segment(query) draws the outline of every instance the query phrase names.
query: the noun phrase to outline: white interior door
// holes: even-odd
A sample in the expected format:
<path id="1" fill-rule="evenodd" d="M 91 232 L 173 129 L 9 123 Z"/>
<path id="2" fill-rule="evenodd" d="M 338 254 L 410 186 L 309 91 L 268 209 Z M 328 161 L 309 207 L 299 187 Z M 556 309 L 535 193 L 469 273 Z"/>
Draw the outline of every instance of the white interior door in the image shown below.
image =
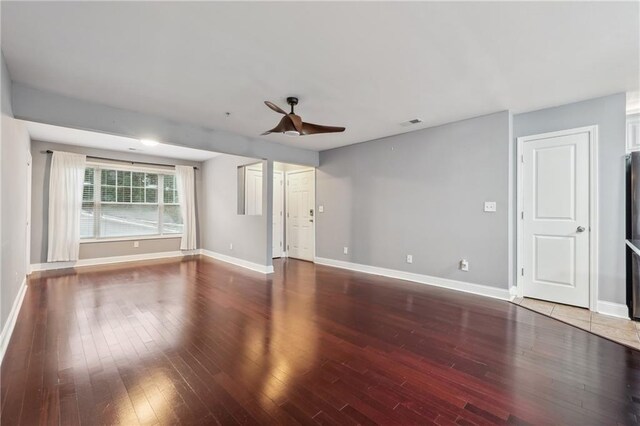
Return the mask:
<path id="1" fill-rule="evenodd" d="M 262 170 L 258 169 L 247 168 L 245 179 L 245 215 L 262 215 Z"/>
<path id="2" fill-rule="evenodd" d="M 284 218 L 284 180 L 282 171 L 274 171 L 273 194 L 273 216 L 272 231 L 273 235 L 272 240 L 273 244 L 272 255 L 273 258 L 282 257 L 284 236 L 283 222 Z"/>
<path id="3" fill-rule="evenodd" d="M 315 229 L 314 225 L 315 217 L 315 170 L 299 171 L 287 172 L 287 195 L 286 199 L 287 209 L 287 236 L 288 256 L 291 257 L 310 261 L 314 261 L 315 251 Z"/>
<path id="4" fill-rule="evenodd" d="M 583 307 L 589 307 L 590 256 L 590 132 L 585 132 L 548 137 L 544 135 L 525 139 L 522 143 L 522 201 L 523 205 L 522 230 L 522 262 L 523 296 L 530 297 Z"/>

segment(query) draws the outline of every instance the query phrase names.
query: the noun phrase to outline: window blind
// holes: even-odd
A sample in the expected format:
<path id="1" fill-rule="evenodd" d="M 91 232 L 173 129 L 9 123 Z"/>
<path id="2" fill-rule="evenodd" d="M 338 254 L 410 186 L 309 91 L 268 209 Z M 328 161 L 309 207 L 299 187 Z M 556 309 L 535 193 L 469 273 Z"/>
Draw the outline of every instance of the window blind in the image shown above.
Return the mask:
<path id="1" fill-rule="evenodd" d="M 81 215 L 81 239 L 91 239 L 181 234 L 183 229 L 176 184 L 175 174 L 168 172 L 150 172 L 144 169 L 134 170 L 122 170 L 99 166 L 92 166 L 85 169 L 82 210 Z"/>

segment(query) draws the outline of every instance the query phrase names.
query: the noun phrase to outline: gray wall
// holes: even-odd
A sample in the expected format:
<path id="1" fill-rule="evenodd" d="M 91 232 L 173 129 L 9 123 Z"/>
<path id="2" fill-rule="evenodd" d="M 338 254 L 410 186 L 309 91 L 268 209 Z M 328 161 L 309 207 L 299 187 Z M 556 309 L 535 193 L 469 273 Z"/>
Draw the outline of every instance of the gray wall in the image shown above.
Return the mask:
<path id="1" fill-rule="evenodd" d="M 517 137 L 593 125 L 598 125 L 599 156 L 598 161 L 599 200 L 598 204 L 599 224 L 599 292 L 598 299 L 624 305 L 626 292 L 625 281 L 626 272 L 625 265 L 625 119 L 626 98 L 624 93 L 613 95 L 541 110 L 514 115 L 514 145 Z"/>
<path id="2" fill-rule="evenodd" d="M 71 152 L 119 160 L 148 162 L 171 165 L 190 165 L 202 168 L 202 164 L 197 162 L 159 157 L 123 152 L 103 150 L 77 146 L 34 141 L 30 144 L 33 157 L 31 209 L 32 224 L 31 233 L 31 264 L 45 263 L 47 258 L 48 226 L 48 202 L 49 178 L 51 155 L 45 153 L 48 150 Z M 88 243 L 80 243 L 80 259 L 94 258 L 175 251 L 180 249 L 180 237 L 169 239 L 139 239 L 139 247 L 133 248 L 133 241 L 119 241 Z M 196 204 L 199 220 L 202 216 L 200 213 L 202 193 L 201 171 L 196 171 Z"/>
<path id="3" fill-rule="evenodd" d="M 324 205 L 324 213 L 318 213 L 316 234 L 317 256 L 508 289 L 510 280 L 509 269 L 510 171 L 510 115 L 507 111 L 346 147 L 321 152 L 317 178 L 316 205 Z M 483 213 L 483 201 L 497 201 L 497 213 Z M 470 261 L 470 272 L 461 272 L 457 264 L 463 257 Z M 413 254 L 413 264 L 406 264 L 406 254 Z M 343 246 L 349 246 L 349 255 L 343 255 Z"/>
<path id="4" fill-rule="evenodd" d="M 266 186 L 270 179 L 263 179 L 263 215 L 259 216 L 237 215 L 237 166 L 255 163 L 257 159 L 228 155 L 221 156 L 205 161 L 202 168 L 202 184 L 205 189 L 203 202 L 204 206 L 203 213 L 206 219 L 202 221 L 202 248 L 210 251 L 264 265 L 271 265 L 271 217 Z M 268 176 L 269 172 L 267 165 L 271 163 L 271 177 L 272 175 L 272 162 L 263 161 L 263 176 Z M 228 248 L 233 244 L 233 249 Z"/>
<path id="5" fill-rule="evenodd" d="M 231 133 L 173 121 L 160 117 L 67 97 L 15 83 L 13 87 L 13 103 L 15 117 L 27 120 L 130 137 L 154 139 L 167 143 L 229 154 L 316 166 L 318 162 L 318 152 L 283 145 L 266 140 L 246 137 Z"/>
<path id="6" fill-rule="evenodd" d="M 2 81 L 1 92 L 1 164 L 0 183 L 1 187 L 0 204 L 1 271 L 0 294 L 0 329 L 4 327 L 21 285 L 26 276 L 27 210 L 27 165 L 30 146 L 28 133 L 20 123 L 13 119 L 11 96 L 11 80 L 2 55 L 0 72 Z"/>

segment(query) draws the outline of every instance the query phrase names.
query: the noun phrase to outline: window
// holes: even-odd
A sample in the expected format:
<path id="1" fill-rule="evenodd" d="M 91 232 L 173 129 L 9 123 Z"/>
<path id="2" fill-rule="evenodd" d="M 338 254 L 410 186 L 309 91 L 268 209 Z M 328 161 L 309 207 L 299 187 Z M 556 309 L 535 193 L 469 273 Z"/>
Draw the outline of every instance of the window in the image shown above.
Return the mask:
<path id="1" fill-rule="evenodd" d="M 148 171 L 136 169 L 113 169 L 91 164 L 85 171 L 81 217 L 81 239 L 113 238 L 158 235 L 182 235 L 183 227 L 179 204 L 175 175 L 171 173 L 152 173 Z"/>

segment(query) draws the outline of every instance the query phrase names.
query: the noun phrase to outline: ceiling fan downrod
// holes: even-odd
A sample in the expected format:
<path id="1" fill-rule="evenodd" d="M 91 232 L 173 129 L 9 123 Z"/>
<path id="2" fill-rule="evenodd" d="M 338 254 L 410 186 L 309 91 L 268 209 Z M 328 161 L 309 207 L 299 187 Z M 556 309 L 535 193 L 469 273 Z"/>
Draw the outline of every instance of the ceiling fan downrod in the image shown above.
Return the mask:
<path id="1" fill-rule="evenodd" d="M 290 114 L 294 114 L 294 106 L 298 104 L 298 98 L 296 97 L 287 97 L 286 102 L 291 106 L 291 110 Z"/>

